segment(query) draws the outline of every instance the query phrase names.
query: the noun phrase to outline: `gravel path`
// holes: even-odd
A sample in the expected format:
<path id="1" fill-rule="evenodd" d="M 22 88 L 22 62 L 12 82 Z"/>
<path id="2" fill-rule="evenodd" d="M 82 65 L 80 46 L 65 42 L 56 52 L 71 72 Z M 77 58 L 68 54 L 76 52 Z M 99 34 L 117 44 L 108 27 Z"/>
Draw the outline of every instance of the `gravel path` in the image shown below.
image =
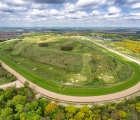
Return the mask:
<path id="1" fill-rule="evenodd" d="M 11 73 L 15 75 L 18 79 L 19 80 L 23 83 L 26 81 L 28 81 L 30 85 L 30 87 L 37 91 L 38 92 L 42 94 L 51 98 L 56 98 L 60 100 L 74 102 L 84 102 L 82 103 L 91 102 L 97 102 L 102 101 L 115 99 L 124 97 L 134 93 L 140 90 L 140 82 L 134 86 L 126 90 L 116 93 L 106 95 L 98 96 L 82 97 L 70 96 L 58 94 L 47 90 L 40 87 L 30 82 L 15 71 L 5 64 L 6 63 L 1 62 L 3 67 L 9 71 Z M 139 64 L 140 64 L 140 62 L 139 61 L 129 57 L 117 52 L 117 51 L 112 50 L 98 43 L 96 43 L 96 44 L 109 50 L 120 55 L 129 59 Z"/>

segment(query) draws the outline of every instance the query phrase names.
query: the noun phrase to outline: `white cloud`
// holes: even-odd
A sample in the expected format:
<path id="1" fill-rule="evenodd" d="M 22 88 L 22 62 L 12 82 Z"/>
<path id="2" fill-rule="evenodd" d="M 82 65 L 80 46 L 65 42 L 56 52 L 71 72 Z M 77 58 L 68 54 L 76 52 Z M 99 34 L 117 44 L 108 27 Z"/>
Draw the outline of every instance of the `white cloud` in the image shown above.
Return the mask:
<path id="1" fill-rule="evenodd" d="M 121 17 L 121 14 L 117 13 L 117 14 L 110 15 L 106 14 L 102 17 L 104 18 L 107 18 L 112 19 L 110 18 L 115 19 Z"/>
<path id="2" fill-rule="evenodd" d="M 121 12 L 121 9 L 114 6 L 110 6 L 108 9 L 109 14 L 116 14 Z"/>
<path id="3" fill-rule="evenodd" d="M 134 23 L 134 20 L 140 20 L 140 12 L 136 13 L 131 13 L 127 16 L 124 17 L 124 19 L 129 20 L 133 20 Z"/>
<path id="4" fill-rule="evenodd" d="M 140 16 L 140 13 L 130 13 L 130 15 L 139 16 Z"/>
<path id="5" fill-rule="evenodd" d="M 87 18 L 88 16 L 89 15 L 85 12 L 78 11 L 74 13 L 69 13 L 67 16 L 68 18 L 77 19 Z"/>
<path id="6" fill-rule="evenodd" d="M 1 3 L 0 4 L 0 10 L 5 10 L 9 9 L 9 6 L 5 4 Z"/>
<path id="7" fill-rule="evenodd" d="M 20 11 L 24 11 L 28 9 L 25 7 L 19 6 L 17 7 L 12 7 L 12 10 Z"/>
<path id="8" fill-rule="evenodd" d="M 64 11 L 67 12 L 73 12 L 77 9 L 76 8 L 75 4 L 70 3 L 66 3 L 65 5 L 64 3 Z"/>
<path id="9" fill-rule="evenodd" d="M 48 10 L 44 10 L 34 9 L 28 12 L 29 17 L 30 16 L 44 16 L 44 17 L 48 15 L 49 13 L 49 11 Z"/>
<path id="10" fill-rule="evenodd" d="M 100 15 L 100 12 L 97 10 L 93 10 L 91 14 L 90 12 L 90 15 Z"/>
<path id="11" fill-rule="evenodd" d="M 89 8 L 87 9 L 92 8 L 96 8 L 103 4 L 105 4 L 106 0 L 99 0 L 101 1 L 97 0 L 79 0 L 76 5 L 78 6 L 76 7 L 83 8 Z"/>
<path id="12" fill-rule="evenodd" d="M 132 7 L 134 9 L 140 8 L 140 2 L 138 3 L 132 4 L 131 8 Z"/>
<path id="13" fill-rule="evenodd" d="M 46 4 L 36 4 L 32 3 L 30 8 L 33 9 L 45 9 L 49 6 Z"/>
<path id="14" fill-rule="evenodd" d="M 50 15 L 53 16 L 59 16 L 63 14 L 63 13 L 55 9 L 51 9 L 49 12 Z"/>
<path id="15" fill-rule="evenodd" d="M 16 6 L 20 5 L 18 6 L 26 5 L 29 3 L 22 0 L 5 0 L 6 2 L 7 3 L 11 5 L 18 5 Z"/>
<path id="16" fill-rule="evenodd" d="M 107 1 L 107 5 L 111 6 L 112 5 L 116 2 L 114 1 Z"/>

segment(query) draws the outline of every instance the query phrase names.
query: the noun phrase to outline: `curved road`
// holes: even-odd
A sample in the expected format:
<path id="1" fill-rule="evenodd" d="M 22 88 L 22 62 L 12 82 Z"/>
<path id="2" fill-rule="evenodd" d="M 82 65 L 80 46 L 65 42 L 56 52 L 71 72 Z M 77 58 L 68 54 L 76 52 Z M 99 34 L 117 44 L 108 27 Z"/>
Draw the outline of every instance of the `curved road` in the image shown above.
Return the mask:
<path id="1" fill-rule="evenodd" d="M 63 95 L 52 92 L 42 88 L 30 82 L 15 71 L 5 64 L 6 63 L 1 62 L 3 67 L 13 74 L 23 83 L 26 81 L 28 81 L 31 88 L 44 95 L 49 97 L 58 99 L 63 101 L 72 102 L 84 103 L 88 102 L 86 103 L 96 102 L 108 100 L 120 98 L 127 96 L 136 92 L 140 90 L 140 82 L 134 86 L 126 90 L 116 93 L 106 95 L 98 96 L 81 97 L 71 96 Z M 140 64 L 140 62 L 136 60 L 134 60 L 134 59 L 127 56 L 123 55 L 122 54 L 107 48 L 104 46 L 98 43 L 94 43 L 109 50 L 114 52 L 115 53 L 116 53 L 139 64 Z"/>

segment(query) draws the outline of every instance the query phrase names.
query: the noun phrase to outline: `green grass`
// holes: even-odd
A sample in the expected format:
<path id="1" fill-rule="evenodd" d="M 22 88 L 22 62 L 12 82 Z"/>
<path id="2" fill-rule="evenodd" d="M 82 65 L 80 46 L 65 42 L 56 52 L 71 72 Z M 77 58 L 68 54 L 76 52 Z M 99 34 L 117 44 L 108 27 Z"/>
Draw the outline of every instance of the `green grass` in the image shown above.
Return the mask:
<path id="1" fill-rule="evenodd" d="M 140 74 L 140 68 L 137 64 L 126 59 L 113 53 L 102 48 L 99 50 L 95 51 L 98 53 L 102 50 L 103 50 L 109 54 L 109 55 L 114 56 L 119 60 L 124 62 L 126 64 L 124 64 L 121 62 L 120 66 L 122 66 L 121 64 L 128 66 L 132 69 L 133 73 L 131 77 L 130 76 L 124 81 L 119 82 L 111 85 L 105 84 L 103 81 L 96 78 L 97 79 L 92 80 L 92 77 L 95 77 L 94 74 L 86 74 L 87 78 L 89 79 L 90 83 L 88 83 L 83 86 L 77 87 L 79 86 L 66 86 L 62 89 L 63 84 L 59 84 L 56 82 L 49 79 L 44 78 L 34 73 L 34 72 L 38 71 L 38 72 L 40 75 L 41 73 L 40 71 L 43 69 L 50 72 L 49 74 L 51 74 L 51 70 L 55 71 L 54 74 L 52 72 L 52 76 L 55 76 L 54 78 L 52 77 L 52 79 L 58 78 L 60 77 L 56 75 L 57 71 L 61 71 L 59 72 L 58 72 L 61 77 L 60 78 L 66 79 L 68 79 L 72 77 L 77 78 L 75 74 L 64 70 L 59 67 L 50 65 L 49 64 L 37 63 L 37 61 L 34 61 L 33 63 L 27 58 L 22 59 L 22 57 L 17 59 L 21 64 L 15 63 L 11 60 L 4 57 L 9 55 L 8 53 L 0 54 L 0 59 L 5 63 L 16 71 L 24 77 L 30 81 L 40 86 L 41 87 L 54 92 L 62 94 L 77 96 L 89 96 L 96 95 L 94 96 L 108 94 L 118 92 L 126 89 L 131 87 L 140 81 L 139 79 L 140 77 L 139 72 Z M 96 46 L 90 49 L 94 50 L 98 47 L 97 46 L 93 44 L 91 45 L 91 43 L 90 42 L 86 42 L 85 44 L 90 46 L 84 48 L 85 51 L 84 52 L 86 51 L 86 53 L 91 51 L 89 48 L 93 45 L 93 46 Z M 103 66 L 104 60 L 102 54 L 101 56 L 97 55 L 99 56 L 95 56 L 100 58 L 100 60 L 96 60 L 92 62 L 95 62 L 99 67 L 99 65 Z M 105 69 L 101 67 L 102 68 L 98 68 L 98 72 L 95 74 L 100 75 L 105 71 Z M 106 57 L 108 58 L 104 58 L 111 64 L 109 65 L 113 65 L 113 63 L 111 63 L 111 59 L 110 57 Z M 88 66 L 89 60 L 88 64 L 87 61 L 85 64 L 88 68 L 83 72 L 85 72 L 89 71 L 90 62 L 89 66 Z M 23 65 L 27 66 L 27 68 L 21 67 L 22 65 L 22 60 L 23 62 L 24 60 Z M 36 67 L 37 69 L 35 70 L 31 70 L 35 68 Z M 108 71 L 111 71 L 110 68 L 108 68 Z M 45 49 L 51 49 L 49 48 L 42 48 Z M 52 69 L 48 70 L 47 69 L 51 68 L 52 66 Z M 79 51 L 79 54 L 81 54 L 81 51 Z M 76 47 L 77 51 L 79 48 Z M 107 61 L 105 65 L 107 66 Z M 119 69 L 115 71 L 115 72 L 119 70 L 121 67 Z M 94 87 L 89 87 L 89 86 L 93 86 Z M 1 46 L 0 44 L 0 48 L 2 48 Z M 58 46 L 57 45 L 56 50 Z M 54 49 L 53 53 L 55 51 Z M 36 65 L 36 66 L 33 65 L 37 64 Z M 66 82 L 65 79 L 64 82 Z M 59 43 L 58 41 L 57 44 Z M 75 50 L 73 53 L 74 54 Z M 91 67 L 90 70 L 91 72 Z M 59 79 L 58 80 L 60 83 Z M 99 88 L 97 87 L 100 86 Z"/>

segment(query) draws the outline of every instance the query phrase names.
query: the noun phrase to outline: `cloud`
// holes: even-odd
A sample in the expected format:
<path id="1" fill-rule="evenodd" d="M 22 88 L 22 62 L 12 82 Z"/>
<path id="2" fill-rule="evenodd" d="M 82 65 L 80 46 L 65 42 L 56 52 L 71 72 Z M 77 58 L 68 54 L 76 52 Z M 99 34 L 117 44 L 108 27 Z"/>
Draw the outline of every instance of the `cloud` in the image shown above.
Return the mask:
<path id="1" fill-rule="evenodd" d="M 139 0 L 114 0 L 114 4 L 116 5 L 123 6 L 130 6 L 135 3 L 139 2 Z"/>
<path id="2" fill-rule="evenodd" d="M 34 4 L 36 3 L 31 3 L 30 8 L 31 9 L 41 9 L 39 10 L 44 9 L 45 9 L 50 5 L 44 4 L 36 4 L 38 3 Z"/>
<path id="3" fill-rule="evenodd" d="M 28 1 L 20 0 L 5 0 L 5 4 L 6 3 L 11 6 L 11 5 L 16 6 L 21 6 L 29 4 L 29 2 Z"/>
<path id="4" fill-rule="evenodd" d="M 9 6 L 5 4 L 1 3 L 0 4 L 0 11 L 3 12 L 9 12 L 10 13 L 15 11 L 11 10 Z"/>
<path id="5" fill-rule="evenodd" d="M 91 9 L 96 8 L 100 6 L 101 5 L 102 5 L 107 1 L 105 0 L 99 0 L 101 1 L 97 0 L 79 0 L 76 5 L 78 5 L 76 6 L 80 8 Z"/>
<path id="6" fill-rule="evenodd" d="M 121 14 L 117 13 L 118 14 L 111 14 L 113 15 L 107 14 L 106 14 L 102 17 L 104 18 L 111 19 L 109 20 L 114 19 L 121 17 Z"/>
<path id="7" fill-rule="evenodd" d="M 126 20 L 133 20 L 133 22 L 136 23 L 134 21 L 139 20 L 140 20 L 140 12 L 134 12 L 136 13 L 131 13 L 123 18 Z M 139 22 L 140 21 L 138 21 L 138 22 Z M 137 25 L 138 27 L 138 24 Z"/>
<path id="8" fill-rule="evenodd" d="M 66 26 L 71 26 L 71 25 L 75 26 L 82 25 L 88 25 L 89 21 L 91 24 L 89 25 L 93 26 L 97 24 L 92 24 L 96 21 L 101 26 L 105 24 L 103 23 L 108 23 L 109 26 L 109 21 L 114 21 L 116 22 L 115 25 L 117 26 L 116 21 L 119 21 L 121 20 L 128 23 L 131 21 L 131 23 L 137 21 L 137 24 L 140 19 L 140 15 L 139 11 L 140 7 L 140 1 L 138 0 L 113 0 L 111 1 L 103 0 L 55 0 L 0 0 L 0 21 L 3 21 L 0 25 L 3 26 L 5 21 L 5 25 L 9 24 L 14 25 L 28 25 L 30 26 L 35 25 L 33 26 L 39 25 L 43 26 L 48 25 L 52 26 L 56 25 L 60 26 L 61 21 L 62 25 L 66 23 L 65 27 Z M 118 22 L 118 26 L 119 25 L 121 24 Z M 11 24 L 12 20 L 13 24 Z"/>
<path id="9" fill-rule="evenodd" d="M 78 11 L 74 13 L 70 13 L 66 16 L 69 18 L 74 19 L 86 19 L 88 16 L 89 15 L 85 12 Z"/>
<path id="10" fill-rule="evenodd" d="M 48 4 L 62 4 L 68 2 L 68 0 L 30 0 L 35 3 Z M 27 1 L 28 0 L 26 0 L 26 1 Z"/>
<path id="11" fill-rule="evenodd" d="M 93 10 L 91 14 L 90 12 L 90 15 L 96 15 L 94 16 L 100 15 L 100 12 L 97 10 Z"/>
<path id="12" fill-rule="evenodd" d="M 62 6 L 64 6 L 63 11 L 67 12 L 67 13 L 71 12 L 69 13 L 75 12 L 76 8 L 77 9 L 75 4 L 69 3 L 67 3 Z"/>
<path id="13" fill-rule="evenodd" d="M 140 13 L 130 13 L 130 15 L 139 16 L 140 16 Z"/>
<path id="14" fill-rule="evenodd" d="M 110 6 L 108 9 L 109 14 L 111 15 L 116 14 L 121 12 L 121 9 L 114 6 Z"/>
<path id="15" fill-rule="evenodd" d="M 140 2 L 138 3 L 132 4 L 131 8 L 132 7 L 134 9 L 140 8 Z"/>
<path id="16" fill-rule="evenodd" d="M 53 16 L 59 16 L 63 15 L 63 13 L 55 9 L 51 9 L 49 12 L 50 15 Z"/>
<path id="17" fill-rule="evenodd" d="M 48 10 L 44 10 L 35 9 L 28 11 L 27 16 L 30 16 L 26 18 L 37 17 L 45 17 L 49 15 L 49 11 Z"/>

